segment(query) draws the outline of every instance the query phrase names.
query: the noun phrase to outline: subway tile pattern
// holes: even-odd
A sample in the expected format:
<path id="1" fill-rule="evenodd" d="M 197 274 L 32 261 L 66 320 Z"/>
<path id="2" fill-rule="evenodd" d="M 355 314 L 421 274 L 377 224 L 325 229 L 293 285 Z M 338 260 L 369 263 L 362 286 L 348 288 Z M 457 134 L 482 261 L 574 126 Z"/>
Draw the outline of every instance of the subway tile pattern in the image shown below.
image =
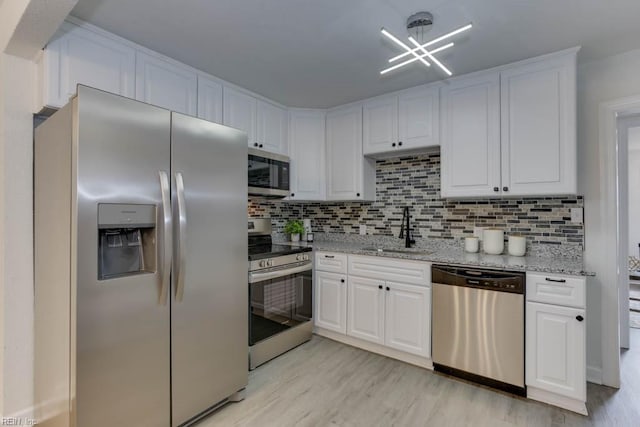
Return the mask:
<path id="1" fill-rule="evenodd" d="M 274 220 L 274 231 L 281 232 L 286 218 L 312 218 L 312 226 L 315 232 L 358 234 L 360 224 L 366 224 L 368 234 L 383 236 L 393 236 L 399 233 L 403 207 L 410 206 L 415 238 L 426 238 L 457 239 L 472 235 L 474 226 L 503 228 L 506 234 L 515 233 L 527 236 L 528 244 L 567 244 L 583 246 L 584 236 L 583 225 L 570 223 L 570 208 L 583 207 L 583 196 L 456 200 L 444 200 L 440 198 L 440 153 L 433 153 L 378 161 L 376 165 L 376 202 L 295 203 L 254 199 L 249 201 L 249 216 L 271 216 Z"/>

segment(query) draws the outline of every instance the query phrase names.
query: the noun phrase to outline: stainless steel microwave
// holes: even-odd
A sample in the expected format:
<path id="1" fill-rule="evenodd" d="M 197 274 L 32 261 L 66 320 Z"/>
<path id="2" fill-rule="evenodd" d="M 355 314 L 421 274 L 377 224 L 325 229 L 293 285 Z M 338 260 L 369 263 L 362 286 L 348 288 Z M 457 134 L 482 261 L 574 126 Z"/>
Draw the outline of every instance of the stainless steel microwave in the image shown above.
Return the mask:
<path id="1" fill-rule="evenodd" d="M 273 198 L 282 198 L 288 196 L 290 192 L 290 159 L 286 156 L 277 154 L 251 148 L 248 149 L 248 194 L 251 196 L 257 196 Z"/>

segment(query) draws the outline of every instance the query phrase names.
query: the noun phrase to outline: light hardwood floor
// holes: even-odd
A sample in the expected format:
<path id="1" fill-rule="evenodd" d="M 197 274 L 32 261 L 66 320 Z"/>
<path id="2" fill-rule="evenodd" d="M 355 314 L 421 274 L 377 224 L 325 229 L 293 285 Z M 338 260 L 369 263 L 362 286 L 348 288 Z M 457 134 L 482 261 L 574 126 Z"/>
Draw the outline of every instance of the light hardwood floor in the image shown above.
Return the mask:
<path id="1" fill-rule="evenodd" d="M 245 401 L 227 405 L 202 421 L 197 427 L 232 426 L 280 427 L 293 426 L 477 426 L 604 426 L 611 427 L 640 426 L 640 330 L 636 329 L 632 331 L 632 350 L 622 353 L 623 378 L 621 390 L 589 384 L 587 405 L 590 415 L 586 417 L 540 403 L 519 398 L 439 374 L 316 336 L 309 342 L 251 372 Z"/>

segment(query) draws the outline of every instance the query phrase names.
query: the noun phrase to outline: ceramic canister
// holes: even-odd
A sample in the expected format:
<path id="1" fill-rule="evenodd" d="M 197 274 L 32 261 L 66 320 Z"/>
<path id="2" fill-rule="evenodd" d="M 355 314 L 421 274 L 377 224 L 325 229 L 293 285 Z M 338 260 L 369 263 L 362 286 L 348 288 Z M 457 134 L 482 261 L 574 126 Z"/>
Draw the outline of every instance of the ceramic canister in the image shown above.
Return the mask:
<path id="1" fill-rule="evenodd" d="M 508 235 L 508 251 L 509 255 L 516 256 L 524 256 L 526 252 L 526 237 L 519 235 Z"/>
<path id="2" fill-rule="evenodd" d="M 498 255 L 503 253 L 504 247 L 504 230 L 495 228 L 485 228 L 483 232 L 483 248 L 485 253 L 489 254 Z"/>
<path id="3" fill-rule="evenodd" d="M 479 248 L 479 239 L 476 237 L 466 237 L 465 240 L 465 251 L 470 253 L 474 253 L 478 252 Z"/>

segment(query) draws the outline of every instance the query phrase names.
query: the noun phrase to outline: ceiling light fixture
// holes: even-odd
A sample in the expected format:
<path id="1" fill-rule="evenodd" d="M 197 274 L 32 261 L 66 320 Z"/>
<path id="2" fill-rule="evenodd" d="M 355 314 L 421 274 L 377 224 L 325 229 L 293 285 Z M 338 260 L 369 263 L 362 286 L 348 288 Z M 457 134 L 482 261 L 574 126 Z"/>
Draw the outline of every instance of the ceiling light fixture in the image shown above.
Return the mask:
<path id="1" fill-rule="evenodd" d="M 408 56 L 414 56 L 409 59 L 381 71 L 382 75 L 419 60 L 426 66 L 430 67 L 431 63 L 424 58 L 427 58 L 441 69 L 445 73 L 450 77 L 453 73 L 433 55 L 453 46 L 453 42 L 448 44 L 428 51 L 426 48 L 472 28 L 472 24 L 470 23 L 430 41 L 424 43 L 424 33 L 430 29 L 433 23 L 433 16 L 428 12 L 419 12 L 409 17 L 407 21 L 407 29 L 410 35 L 408 39 L 416 48 L 410 47 L 389 32 L 383 27 L 380 32 L 406 51 L 388 60 L 391 63 Z M 416 39 L 420 39 L 419 43 Z"/>

